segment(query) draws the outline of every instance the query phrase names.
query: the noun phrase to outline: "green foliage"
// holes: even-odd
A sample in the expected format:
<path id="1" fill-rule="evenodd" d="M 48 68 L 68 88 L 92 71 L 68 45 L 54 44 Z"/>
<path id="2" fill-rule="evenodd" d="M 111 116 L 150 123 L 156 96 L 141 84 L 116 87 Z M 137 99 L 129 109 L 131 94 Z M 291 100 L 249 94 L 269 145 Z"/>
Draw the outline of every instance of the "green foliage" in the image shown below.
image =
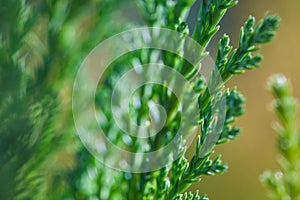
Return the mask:
<path id="1" fill-rule="evenodd" d="M 255 26 L 255 19 L 251 16 L 241 30 L 239 46 L 235 51 L 229 43 L 229 38 L 226 34 L 220 41 L 214 70 L 207 84 L 202 76 L 195 76 L 198 70 L 178 55 L 152 49 L 142 49 L 121 57 L 112 64 L 103 85 L 98 88 L 95 103 L 97 108 L 107 104 L 117 80 L 136 63 L 144 64 L 161 62 L 175 69 L 193 83 L 192 89 L 196 94 L 200 110 L 196 117 L 199 128 L 195 153 L 190 160 L 186 155 L 186 144 L 182 137 L 177 139 L 179 158 L 175 159 L 170 155 L 166 156 L 171 159 L 166 166 L 156 171 L 137 174 L 112 170 L 100 163 L 87 152 L 75 135 L 71 109 L 71 94 L 74 78 L 81 62 L 94 46 L 113 34 L 125 29 L 122 19 L 115 20 L 113 11 L 122 5 L 123 1 L 65 1 L 61 0 L 51 1 L 15 1 L 1 0 L 0 15 L 0 115 L 1 119 L 0 126 L 0 199 L 166 199 L 209 199 L 204 195 L 186 192 L 192 184 L 200 181 L 203 176 L 210 176 L 225 172 L 228 167 L 221 162 L 220 155 L 213 157 L 214 145 L 207 147 L 206 143 L 211 140 L 218 125 L 213 106 L 216 101 L 226 99 L 225 121 L 220 128 L 220 135 L 213 144 L 222 144 L 234 139 L 239 135 L 240 129 L 235 125 L 236 118 L 244 113 L 244 97 L 235 89 L 226 89 L 224 95 L 222 86 L 214 81 L 219 72 L 225 83 L 233 75 L 258 67 L 262 56 L 251 54 L 258 49 L 257 45 L 268 42 L 272 39 L 278 26 L 279 20 L 276 16 L 267 15 Z M 188 43 L 189 28 L 187 22 L 187 15 L 194 1 L 176 0 L 144 0 L 137 3 L 148 26 L 154 26 L 171 29 L 183 34 L 180 41 L 173 41 L 180 56 L 191 51 L 195 60 L 201 60 L 207 55 L 205 49 L 219 28 L 218 24 L 228 9 L 238 2 L 231 0 L 208 0 L 202 1 L 195 30 L 191 35 L 202 47 L 201 52 L 193 52 L 194 47 Z M 180 101 L 163 86 L 149 85 L 137 90 L 137 96 L 141 101 L 141 106 L 129 114 L 141 125 L 149 113 L 148 101 L 152 100 L 164 106 L 168 115 L 164 128 L 148 141 L 140 141 L 133 137 L 125 137 L 115 123 L 109 106 L 104 106 L 103 110 L 106 120 L 100 122 L 109 139 L 115 144 L 134 152 L 147 152 L 156 150 L 165 145 L 173 138 L 180 123 Z M 135 40 L 139 42 L 138 36 L 132 35 Z M 193 111 L 192 105 L 184 105 Z M 170 82 L 176 81 L 174 77 L 170 77 Z M 184 136 L 190 135 L 188 130 Z"/>
<path id="2" fill-rule="evenodd" d="M 203 1 L 201 5 L 199 14 L 195 31 L 193 37 L 201 46 L 205 48 L 208 44 L 211 39 L 219 29 L 220 28 L 218 25 L 220 21 L 225 14 L 228 8 L 230 8 L 236 5 L 238 1 L 232 0 L 224 0 L 226 1 L 218 0 L 206 0 L 208 1 Z"/>
<path id="3" fill-rule="evenodd" d="M 273 108 L 280 122 L 276 124 L 277 140 L 277 144 L 280 154 L 279 162 L 281 169 L 274 173 L 268 170 L 262 177 L 263 182 L 269 190 L 271 198 L 275 200 L 284 199 L 300 200 L 300 186 L 299 182 L 300 176 L 300 138 L 298 122 L 299 122 L 298 115 L 298 104 L 294 97 L 291 96 L 291 85 L 284 75 L 279 74 L 270 78 L 269 87 L 275 99 L 273 104 Z"/>
<path id="4" fill-rule="evenodd" d="M 176 1 L 170 0 L 164 0 L 166 1 L 158 0 L 143 0 L 138 2 L 137 2 L 140 8 L 141 8 L 140 11 L 149 26 L 154 26 L 167 27 L 173 29 L 175 25 L 176 24 L 187 17 L 187 15 L 191 6 L 195 1 L 195 0 Z"/>
<path id="5" fill-rule="evenodd" d="M 219 43 L 219 48 L 216 60 L 216 64 L 220 72 L 222 77 L 225 81 L 230 78 L 234 74 L 239 74 L 244 72 L 244 70 L 256 68 L 258 67 L 261 60 L 262 60 L 262 56 L 258 54 L 253 56 L 251 52 L 258 50 L 258 44 L 269 42 L 274 37 L 275 31 L 278 28 L 280 20 L 275 16 L 271 16 L 268 13 L 255 27 L 255 18 L 251 16 L 249 18 L 241 29 L 240 36 L 239 44 L 238 48 L 232 51 L 232 48 L 229 44 L 229 37 L 225 34 Z"/>

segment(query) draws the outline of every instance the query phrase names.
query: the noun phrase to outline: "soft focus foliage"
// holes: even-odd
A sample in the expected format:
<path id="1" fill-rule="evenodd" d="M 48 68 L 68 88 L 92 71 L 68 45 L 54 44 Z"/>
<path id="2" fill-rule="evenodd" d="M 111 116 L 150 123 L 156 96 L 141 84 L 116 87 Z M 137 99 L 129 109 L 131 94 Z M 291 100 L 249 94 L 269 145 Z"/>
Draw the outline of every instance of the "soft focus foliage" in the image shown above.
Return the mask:
<path id="1" fill-rule="evenodd" d="M 277 140 L 277 146 L 280 152 L 280 157 L 278 161 L 282 170 L 273 173 L 269 171 L 262 176 L 263 183 L 268 187 L 270 195 L 274 200 L 284 199 L 299 200 L 300 198 L 300 146 L 299 122 L 298 113 L 298 103 L 291 95 L 291 85 L 284 75 L 279 74 L 270 78 L 269 87 L 275 99 L 274 101 L 273 108 L 280 122 L 276 124 Z"/>

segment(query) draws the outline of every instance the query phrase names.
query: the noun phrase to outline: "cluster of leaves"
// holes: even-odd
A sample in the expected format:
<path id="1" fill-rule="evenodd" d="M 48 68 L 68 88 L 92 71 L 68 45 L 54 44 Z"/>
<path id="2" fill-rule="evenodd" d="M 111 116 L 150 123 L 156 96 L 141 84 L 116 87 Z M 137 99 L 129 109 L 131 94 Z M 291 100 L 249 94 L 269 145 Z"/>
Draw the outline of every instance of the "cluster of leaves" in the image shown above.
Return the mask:
<path id="1" fill-rule="evenodd" d="M 127 198 L 150 199 L 191 199 L 196 198 L 205 199 L 208 197 L 200 197 L 196 194 L 183 194 L 189 187 L 192 184 L 199 181 L 203 175 L 212 175 L 226 171 L 227 166 L 221 162 L 220 157 L 212 158 L 213 150 L 213 146 L 207 150 L 205 145 L 217 129 L 215 128 L 217 119 L 213 112 L 213 103 L 218 98 L 226 98 L 226 115 L 224 125 L 215 143 L 220 144 L 236 138 L 240 131 L 238 127 L 231 125 L 235 122 L 235 118 L 243 114 L 243 108 L 244 98 L 235 88 L 232 90 L 227 89 L 224 96 L 221 91 L 221 85 L 214 85 L 216 83 L 214 74 L 220 74 L 222 78 L 226 81 L 233 75 L 242 73 L 244 70 L 256 68 L 261 60 L 261 56 L 252 56 L 252 53 L 258 49 L 257 45 L 268 42 L 273 38 L 275 30 L 278 28 L 279 20 L 276 16 L 267 15 L 255 26 L 255 19 L 251 16 L 245 24 L 241 31 L 239 47 L 233 51 L 229 43 L 229 37 L 226 35 L 220 40 L 215 69 L 207 86 L 200 76 L 195 79 L 195 90 L 198 95 L 198 101 L 200 109 L 199 124 L 201 128 L 201 134 L 199 135 L 195 154 L 190 161 L 185 156 L 184 141 L 180 141 L 179 151 L 181 155 L 179 159 L 172 161 L 165 167 L 159 171 L 130 175 L 130 185 L 127 189 L 128 194 L 138 194 Z M 216 1 L 212 0 L 202 2 L 196 29 L 192 35 L 193 39 L 202 45 L 202 52 L 195 52 L 195 57 L 200 59 L 206 56 L 205 48 L 218 29 L 218 23 L 225 13 L 227 9 L 235 5 L 237 1 Z M 172 119 L 167 121 L 173 122 L 165 125 L 163 130 L 155 136 L 155 141 L 159 141 L 160 145 L 164 145 L 169 141 L 166 137 L 167 130 L 173 130 L 180 122 L 178 106 L 174 101 L 173 97 L 167 95 L 165 100 L 158 103 L 161 105 L 166 105 L 172 108 L 166 112 L 175 112 Z M 185 44 L 189 31 L 187 23 L 182 19 L 171 22 L 168 15 L 160 17 L 162 20 L 155 21 L 154 18 L 145 18 L 150 25 L 160 25 L 160 27 L 170 27 L 183 34 L 182 46 L 178 47 L 179 51 L 186 51 Z M 194 76 L 196 72 L 186 61 L 166 52 L 162 52 L 162 60 L 165 65 L 169 66 L 173 66 L 188 79 Z M 169 12 L 174 7 L 168 7 L 163 3 L 159 1 L 144 1 L 141 8 L 147 16 L 155 16 L 157 8 L 162 15 Z M 152 94 L 165 97 L 165 90 L 152 87 Z M 139 153 L 143 151 L 141 146 L 133 144 L 133 149 L 139 149 Z M 154 52 L 150 50 L 146 52 L 149 59 Z M 215 94 L 208 90 L 214 88 Z M 139 115 L 135 118 L 141 118 L 143 115 Z M 156 143 L 150 143 L 153 145 L 157 148 Z M 140 64 L 146 61 L 140 60 Z M 139 97 L 143 98 L 142 92 Z"/>
<path id="2" fill-rule="evenodd" d="M 274 101 L 273 108 L 278 118 L 280 123 L 276 123 L 277 141 L 277 146 L 280 152 L 279 163 L 281 167 L 281 170 L 274 173 L 270 171 L 265 172 L 265 173 L 262 177 L 263 182 L 269 190 L 270 196 L 273 200 L 284 199 L 291 199 L 300 200 L 300 186 L 299 182 L 300 176 L 300 139 L 299 128 L 298 124 L 299 120 L 297 114 L 298 108 L 298 104 L 294 97 L 291 96 L 291 85 L 287 79 L 284 75 L 278 74 L 271 77 L 269 83 L 269 87 L 275 99 Z"/>
<path id="3" fill-rule="evenodd" d="M 219 48 L 216 60 L 216 64 L 224 81 L 228 80 L 233 74 L 238 74 L 242 73 L 247 69 L 252 69 L 258 67 L 262 59 L 262 56 L 258 54 L 253 56 L 251 52 L 257 51 L 258 49 L 257 45 L 268 42 L 274 37 L 274 32 L 279 26 L 279 22 L 278 17 L 274 16 L 267 15 L 259 22 L 255 28 L 255 18 L 251 16 L 249 18 L 241 29 L 240 36 L 239 44 L 238 48 L 232 51 L 232 46 L 229 45 L 229 37 L 226 35 L 224 35 L 219 44 Z"/>
<path id="4" fill-rule="evenodd" d="M 194 0 L 179 1 L 177 0 L 176 1 L 170 0 L 163 1 L 157 0 L 143 0 L 139 2 L 138 2 L 140 9 L 142 15 L 148 25 L 153 26 L 167 27 L 168 28 L 174 29 L 175 24 L 179 23 L 181 20 L 186 19 L 191 6 L 196 1 Z"/>
<path id="5" fill-rule="evenodd" d="M 245 24 L 241 31 L 239 46 L 238 48 L 232 51 L 232 48 L 229 44 L 229 37 L 225 34 L 220 41 L 216 61 L 216 70 L 218 71 L 225 82 L 234 74 L 238 74 L 243 72 L 243 70 L 252 69 L 258 66 L 261 60 L 261 56 L 252 57 L 251 53 L 258 49 L 257 44 L 259 44 L 270 41 L 274 35 L 274 31 L 278 28 L 279 21 L 278 17 L 266 15 L 266 17 L 259 22 L 255 29 L 254 26 L 254 18 L 250 17 Z M 212 99 L 207 87 L 204 92 L 199 94 L 199 103 L 201 110 L 200 116 L 201 128 L 202 133 L 199 137 L 196 149 L 196 153 L 190 162 L 188 162 L 184 159 L 180 159 L 173 164 L 181 169 L 175 173 L 182 174 L 176 183 L 170 184 L 175 187 L 174 191 L 183 191 L 192 183 L 200 180 L 201 175 L 212 175 L 216 173 L 222 173 L 227 169 L 227 165 L 221 164 L 219 155 L 214 161 L 210 159 L 213 150 L 209 151 L 203 158 L 198 154 L 201 150 L 202 146 L 208 138 L 210 124 L 214 119 L 211 112 L 211 105 Z M 226 113 L 225 124 L 218 140 L 216 143 L 223 143 L 233 139 L 239 135 L 239 128 L 235 126 L 233 128 L 231 125 L 235 120 L 235 118 L 243 114 L 243 105 L 244 97 L 234 89 L 231 91 L 227 90 L 226 95 Z M 213 1 L 203 10 L 209 10 Z M 200 19 L 206 18 L 205 16 L 201 16 L 201 14 L 206 12 L 200 12 Z M 234 2 L 226 4 L 229 5 L 234 5 Z M 214 84 L 213 81 L 208 83 Z M 209 41 L 207 37 L 205 41 Z M 184 160 L 184 164 L 182 164 L 182 160 Z M 213 11 L 208 12 L 213 14 Z M 193 35 L 197 34 L 196 31 Z M 213 27 L 212 30 L 216 30 Z"/>
<path id="6" fill-rule="evenodd" d="M 75 136 L 70 105 L 73 80 L 79 65 L 86 54 L 100 41 L 123 28 L 122 21 L 110 23 L 111 11 L 121 5 L 119 1 L 89 1 L 83 2 L 75 0 L 35 1 L 18 0 L 13 2 L 6 0 L 1 0 L 0 26 L 0 115 L 2 120 L 0 126 L 0 163 L 6 163 L 0 166 L 0 199 L 173 199 L 208 199 L 206 195 L 202 196 L 197 193 L 184 193 L 192 184 L 199 181 L 202 176 L 223 173 L 228 167 L 220 161 L 220 156 L 212 158 L 214 145 L 208 148 L 204 146 L 213 134 L 218 136 L 213 143 L 222 144 L 239 136 L 239 128 L 234 125 L 235 119 L 243 113 L 244 98 L 235 88 L 223 90 L 222 85 L 215 81 L 217 73 L 226 81 L 233 75 L 258 66 L 262 56 L 252 56 L 253 52 L 258 49 L 258 45 L 270 41 L 273 37 L 279 21 L 277 17 L 268 15 L 255 26 L 254 18 L 250 17 L 242 29 L 238 48 L 234 50 L 230 45 L 228 36 L 224 35 L 219 44 L 215 67 L 210 80 L 206 84 L 204 78 L 197 74 L 197 69 L 179 56 L 163 51 L 159 52 L 160 56 L 155 56 L 158 50 L 148 49 L 134 52 L 113 63 L 103 87 L 100 87 L 96 99 L 96 105 L 103 107 L 107 120 L 100 124 L 113 144 L 128 145 L 131 152 L 146 152 L 155 150 L 165 145 L 173 138 L 180 123 L 180 102 L 162 86 L 143 86 L 138 93 L 139 98 L 143 100 L 141 105 L 136 111 L 134 115 L 138 125 L 149 111 L 147 103 L 143 103 L 156 98 L 159 104 L 165 107 L 169 117 L 163 129 L 146 143 L 150 149 L 145 149 L 145 144 L 133 137 L 125 138 L 114 122 L 111 112 L 106 104 L 119 77 L 136 63 L 144 64 L 162 62 L 168 66 L 172 66 L 195 85 L 192 89 L 196 92 L 200 111 L 197 115 L 198 125 L 201 130 L 197 139 L 196 152 L 190 161 L 186 156 L 185 140 L 178 139 L 180 157 L 175 160 L 171 156 L 169 164 L 157 171 L 137 174 L 115 171 L 104 166 L 88 154 Z M 187 16 L 194 1 L 178 0 L 144 0 L 137 3 L 147 25 L 171 29 L 182 33 L 181 41 L 175 41 L 180 56 L 191 50 L 195 60 L 200 60 L 207 55 L 205 49 L 219 28 L 218 24 L 228 9 L 237 4 L 235 0 L 208 0 L 202 1 L 195 30 L 191 35 L 202 47 L 201 52 L 193 52 L 193 46 L 188 45 L 189 28 L 187 22 Z M 225 121 L 220 130 L 214 128 L 219 125 L 213 109 L 214 102 L 221 99 L 226 100 Z"/>

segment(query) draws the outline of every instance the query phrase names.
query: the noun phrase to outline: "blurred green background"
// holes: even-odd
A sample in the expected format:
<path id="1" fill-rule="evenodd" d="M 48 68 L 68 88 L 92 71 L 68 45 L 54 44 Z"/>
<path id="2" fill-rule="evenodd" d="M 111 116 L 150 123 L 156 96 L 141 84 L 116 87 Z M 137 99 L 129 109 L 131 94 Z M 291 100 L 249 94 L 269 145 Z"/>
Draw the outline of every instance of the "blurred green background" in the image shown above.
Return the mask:
<path id="1" fill-rule="evenodd" d="M 224 145 L 218 146 L 216 153 L 223 153 L 223 161 L 229 164 L 229 171 L 222 175 L 211 177 L 204 177 L 201 183 L 193 188 L 207 193 L 211 199 L 220 200 L 234 199 L 235 200 L 254 200 L 267 199 L 265 188 L 260 184 L 259 177 L 266 169 L 279 169 L 276 161 L 278 153 L 276 149 L 276 136 L 272 128 L 276 120 L 270 108 L 270 104 L 272 100 L 271 96 L 266 89 L 266 81 L 269 76 L 275 73 L 283 73 L 292 81 L 294 94 L 298 99 L 300 96 L 300 92 L 297 88 L 300 83 L 299 55 L 300 33 L 300 28 L 299 24 L 300 16 L 300 0 L 241 0 L 237 6 L 231 9 L 223 19 L 222 24 L 221 32 L 225 32 L 230 35 L 234 44 L 238 43 L 237 42 L 240 27 L 250 14 L 254 16 L 258 19 L 264 16 L 265 12 L 268 11 L 273 14 L 277 14 L 282 18 L 281 26 L 275 38 L 271 43 L 264 45 L 260 52 L 265 58 L 260 68 L 252 71 L 248 71 L 245 75 L 236 76 L 229 82 L 229 86 L 238 85 L 238 89 L 246 96 L 246 114 L 239 119 L 238 123 L 242 129 L 242 134 L 237 140 Z M 215 49 L 211 46 L 213 53 Z M 215 46 L 216 42 L 211 45 Z"/>

